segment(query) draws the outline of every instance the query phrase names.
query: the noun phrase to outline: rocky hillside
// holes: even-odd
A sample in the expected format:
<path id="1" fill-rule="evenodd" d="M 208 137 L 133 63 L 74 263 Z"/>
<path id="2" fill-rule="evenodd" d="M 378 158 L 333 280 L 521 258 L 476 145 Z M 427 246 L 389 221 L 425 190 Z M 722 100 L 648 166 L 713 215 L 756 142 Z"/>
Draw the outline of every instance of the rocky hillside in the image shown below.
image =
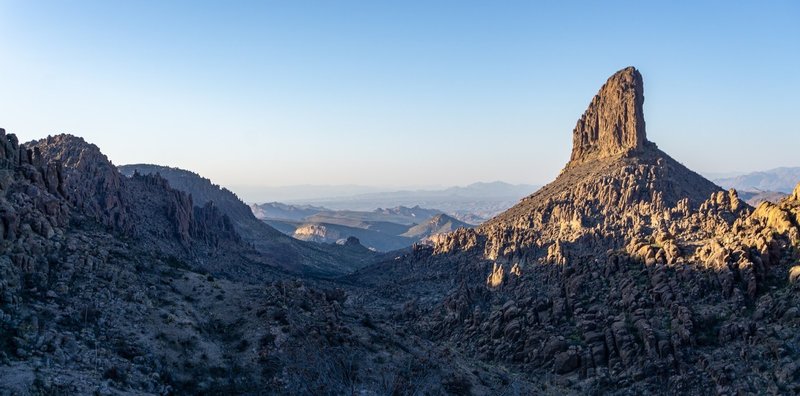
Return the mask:
<path id="1" fill-rule="evenodd" d="M 74 136 L 61 135 L 22 145 L 0 128 L 0 282 L 0 389 L 11 394 L 85 394 L 100 391 L 131 389 L 160 393 L 170 388 L 158 374 L 168 358 L 161 352 L 169 341 L 158 337 L 158 329 L 169 328 L 170 315 L 158 313 L 163 304 L 181 303 L 169 282 L 178 273 L 211 274 L 232 279 L 268 281 L 277 273 L 241 242 L 227 217 L 211 206 L 195 207 L 189 196 L 170 187 L 163 178 L 151 176 L 122 177 L 98 148 Z M 201 313 L 191 308 L 192 316 Z"/>
<path id="2" fill-rule="evenodd" d="M 574 130 L 572 158 L 557 179 L 517 205 L 474 230 L 461 230 L 438 237 L 433 247 L 420 246 L 407 256 L 362 270 L 352 277 L 353 282 L 372 285 L 386 297 L 416 305 L 416 317 L 407 322 L 415 331 L 485 363 L 506 367 L 520 384 L 532 381 L 540 393 L 644 394 L 679 393 L 797 393 L 800 389 L 800 336 L 798 332 L 798 262 L 800 189 L 779 204 L 763 203 L 754 210 L 740 199 L 734 190 L 726 192 L 675 161 L 647 140 L 643 115 L 643 88 L 640 73 L 631 67 L 614 74 L 595 97 Z"/>
<path id="3" fill-rule="evenodd" d="M 138 164 L 119 167 L 121 173 L 129 177 L 137 175 L 155 175 L 168 181 L 171 187 L 189 194 L 194 202 L 199 206 L 213 206 L 228 217 L 239 235 L 259 252 L 261 257 L 288 271 L 307 275 L 328 277 L 346 274 L 371 262 L 374 256 L 365 250 L 359 253 L 333 245 L 322 245 L 307 243 L 288 237 L 256 218 L 249 207 L 232 192 L 191 171 L 155 165 Z"/>
<path id="4" fill-rule="evenodd" d="M 360 393 L 381 394 L 440 393 L 466 389 L 461 372 L 482 372 L 486 385 L 470 388 L 482 393 L 504 386 L 505 374 L 498 368 L 483 368 L 474 360 L 451 362 L 449 353 L 395 325 L 388 315 L 400 309 L 362 288 L 288 274 L 242 240 L 229 218 L 210 203 L 196 207 L 189 195 L 173 188 L 161 176 L 136 174 L 129 178 L 122 177 L 98 148 L 73 136 L 61 135 L 22 145 L 0 128 L 0 272 L 0 389 L 3 394 L 33 395 L 44 394 L 343 394 Z M 350 238 L 339 247 L 360 255 L 367 250 Z"/>
<path id="5" fill-rule="evenodd" d="M 137 173 L 143 175 L 153 175 L 157 174 L 168 181 L 171 187 L 186 192 L 192 196 L 193 202 L 200 207 L 211 202 L 229 217 L 234 223 L 243 224 L 250 222 L 253 217 L 249 207 L 245 204 L 231 191 L 223 187 L 214 184 L 209 180 L 193 172 L 181 169 L 148 164 L 135 164 L 133 165 L 122 165 L 117 168 L 122 175 L 132 177 Z M 278 234 L 273 232 L 273 236 Z"/>

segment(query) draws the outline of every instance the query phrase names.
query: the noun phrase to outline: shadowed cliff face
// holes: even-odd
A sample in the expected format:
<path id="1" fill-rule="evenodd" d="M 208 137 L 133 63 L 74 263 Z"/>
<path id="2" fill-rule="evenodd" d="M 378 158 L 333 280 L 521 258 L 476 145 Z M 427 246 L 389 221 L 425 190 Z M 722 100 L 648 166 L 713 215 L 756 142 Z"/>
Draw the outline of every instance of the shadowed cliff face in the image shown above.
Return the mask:
<path id="1" fill-rule="evenodd" d="M 97 146 L 86 142 L 81 138 L 65 134 L 50 137 L 26 144 L 27 150 L 32 150 L 34 161 L 53 162 L 62 163 L 64 170 L 64 192 L 67 199 L 84 213 L 94 218 L 105 225 L 126 233 L 132 232 L 134 225 L 128 209 L 124 203 L 122 177 L 113 165 Z"/>
<path id="2" fill-rule="evenodd" d="M 593 159 L 604 158 L 621 155 L 634 150 L 640 149 L 647 143 L 643 110 L 644 97 L 642 76 L 634 67 L 628 67 L 612 75 L 592 100 L 588 108 L 578 121 L 573 133 L 573 147 L 570 161 L 566 167 L 577 165 Z"/>
<path id="3" fill-rule="evenodd" d="M 327 277 L 339 276 L 361 267 L 372 261 L 374 256 L 369 250 L 344 249 L 333 244 L 315 244 L 297 240 L 281 233 L 255 217 L 248 206 L 244 203 L 232 192 L 193 172 L 180 169 L 148 164 L 137 164 L 119 166 L 121 174 L 128 176 L 125 181 L 130 182 L 140 179 L 155 178 L 165 180 L 164 184 L 187 195 L 190 199 L 189 210 L 193 201 L 196 210 L 204 208 L 214 208 L 229 219 L 236 233 L 242 241 L 257 250 L 264 261 L 291 272 L 309 275 Z M 191 216 L 191 209 L 186 212 Z M 179 210 L 174 212 L 183 213 Z"/>

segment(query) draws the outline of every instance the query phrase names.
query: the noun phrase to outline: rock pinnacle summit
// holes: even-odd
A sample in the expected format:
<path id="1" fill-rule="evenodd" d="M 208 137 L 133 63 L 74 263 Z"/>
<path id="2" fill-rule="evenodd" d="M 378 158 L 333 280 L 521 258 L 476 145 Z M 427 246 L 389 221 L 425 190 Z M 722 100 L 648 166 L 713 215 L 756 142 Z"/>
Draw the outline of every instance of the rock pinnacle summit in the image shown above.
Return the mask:
<path id="1" fill-rule="evenodd" d="M 633 67 L 628 67 L 617 72 L 609 78 L 592 100 L 589 106 L 577 123 L 573 131 L 573 147 L 570 161 L 567 167 L 587 162 L 592 160 L 623 155 L 631 151 L 641 149 L 647 141 L 643 111 L 643 104 L 644 100 L 642 75 Z"/>

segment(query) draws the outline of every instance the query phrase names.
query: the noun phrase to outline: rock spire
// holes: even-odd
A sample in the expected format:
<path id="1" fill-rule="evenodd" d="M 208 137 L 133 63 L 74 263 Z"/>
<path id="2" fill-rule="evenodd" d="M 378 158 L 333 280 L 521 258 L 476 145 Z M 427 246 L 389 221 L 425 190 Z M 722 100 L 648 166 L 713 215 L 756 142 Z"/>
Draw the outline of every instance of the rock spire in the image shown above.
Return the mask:
<path id="1" fill-rule="evenodd" d="M 589 106 L 577 123 L 573 133 L 573 147 L 570 161 L 567 167 L 587 162 L 591 160 L 623 155 L 631 151 L 641 149 L 647 141 L 646 136 L 643 112 L 643 104 L 644 100 L 642 75 L 633 67 L 628 67 L 617 72 L 609 78 L 592 100 Z"/>

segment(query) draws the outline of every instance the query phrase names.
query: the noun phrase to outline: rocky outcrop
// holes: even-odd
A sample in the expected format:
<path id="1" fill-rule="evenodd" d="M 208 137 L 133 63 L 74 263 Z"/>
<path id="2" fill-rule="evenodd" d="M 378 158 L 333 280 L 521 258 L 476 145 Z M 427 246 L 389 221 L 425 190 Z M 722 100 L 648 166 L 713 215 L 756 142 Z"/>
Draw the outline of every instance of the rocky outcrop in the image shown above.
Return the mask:
<path id="1" fill-rule="evenodd" d="M 483 360 L 516 365 L 525 372 L 556 374 L 576 386 L 584 386 L 602 393 L 634 390 L 638 393 L 682 392 L 700 389 L 715 389 L 721 393 L 756 392 L 766 389 L 789 393 L 800 390 L 799 355 L 788 352 L 779 357 L 770 355 L 770 348 L 800 341 L 792 329 L 800 325 L 794 305 L 800 302 L 797 291 L 798 263 L 795 215 L 800 200 L 788 198 L 773 206 L 765 204 L 753 212 L 732 191 L 715 193 L 696 209 L 684 214 L 676 209 L 669 227 L 653 234 L 649 239 L 632 239 L 624 249 L 598 253 L 579 245 L 593 241 L 558 242 L 550 246 L 549 259 L 536 262 L 514 261 L 513 265 L 486 259 L 477 251 L 430 257 L 427 268 L 449 268 L 457 281 L 467 285 L 454 288 L 434 310 L 427 328 L 439 341 L 461 346 L 465 351 Z M 787 372 L 766 377 L 754 376 L 752 363 L 779 372 Z M 738 348 L 748 349 L 744 363 Z M 436 276 L 429 272 L 414 275 L 419 278 Z M 705 363 L 699 368 L 693 366 L 696 359 Z M 395 282 L 405 282 L 404 278 L 392 275 Z"/>
<path id="2" fill-rule="evenodd" d="M 174 221 L 177 232 L 184 244 L 193 239 L 203 240 L 213 245 L 217 243 L 217 236 L 224 236 L 249 245 L 260 253 L 262 259 L 277 267 L 281 267 L 292 272 L 325 276 L 340 275 L 361 266 L 374 255 L 368 250 L 343 249 L 338 246 L 310 244 L 283 234 L 264 222 L 256 218 L 250 208 L 232 192 L 193 172 L 177 168 L 146 164 L 122 165 L 120 169 L 129 182 L 137 183 L 145 181 L 162 185 L 159 189 L 168 193 L 173 198 L 164 204 Z M 316 241 L 327 241 L 324 227 L 314 233 L 297 233 L 299 238 Z M 141 203 L 154 201 L 146 197 L 142 197 Z M 348 235 L 334 237 L 330 242 L 334 242 Z"/>
<path id="3" fill-rule="evenodd" d="M 632 67 L 628 67 L 612 75 L 592 100 L 588 108 L 578 121 L 573 133 L 573 147 L 570 161 L 567 167 L 574 166 L 591 160 L 623 155 L 631 151 L 642 149 L 647 143 L 643 110 L 644 97 L 642 76 L 639 71 Z"/>
<path id="4" fill-rule="evenodd" d="M 137 237 L 151 240 L 155 244 L 162 243 L 164 237 L 168 241 L 177 240 L 184 249 L 194 249 L 198 243 L 211 247 L 217 247 L 222 242 L 237 244 L 241 242 L 241 238 L 235 229 L 229 217 L 219 211 L 212 201 L 202 206 L 195 206 L 192 197 L 181 191 L 172 188 L 165 179 L 157 175 L 141 175 L 137 173 L 125 181 L 126 199 L 133 212 L 145 214 L 150 213 L 162 214 L 164 216 L 139 215 L 135 233 Z"/>
<path id="5" fill-rule="evenodd" d="M 157 175 L 166 180 L 171 188 L 189 194 L 195 206 L 202 207 L 211 202 L 231 219 L 234 224 L 258 223 L 247 205 L 239 199 L 237 195 L 225 188 L 212 183 L 209 179 L 203 177 L 193 172 L 180 169 L 155 165 L 141 164 L 134 165 L 123 165 L 119 167 L 119 172 L 128 177 L 132 177 L 136 174 L 147 175 Z M 273 230 L 273 235 L 278 236 L 278 232 Z"/>
<path id="6" fill-rule="evenodd" d="M 143 239 L 152 239 L 152 243 L 165 251 L 180 253 L 168 245 L 177 240 L 184 250 L 194 250 L 198 243 L 214 248 L 222 240 L 238 244 L 240 240 L 229 219 L 213 205 L 202 205 L 195 207 L 191 196 L 181 191 L 171 188 L 165 179 L 155 176 L 126 179 L 99 149 L 98 147 L 72 135 L 58 135 L 22 145 L 32 163 L 42 169 L 42 179 L 51 192 L 59 192 L 75 209 L 74 214 L 86 217 L 102 224 L 115 232 Z M 174 229 L 174 235 L 164 234 L 168 229 Z M 249 215 L 249 209 L 242 204 L 243 211 Z"/>
<path id="7" fill-rule="evenodd" d="M 19 165 L 19 146 L 18 141 L 15 135 L 6 135 L 5 129 L 0 128 L 0 166 L 7 169 Z"/>
<path id="8" fill-rule="evenodd" d="M 24 146 L 19 145 L 16 136 L 12 134 L 6 134 L 4 129 L 0 129 L 0 246 L 5 245 L 9 252 L 15 249 L 22 251 L 28 247 L 23 241 L 31 235 L 38 235 L 45 238 L 50 238 L 69 221 L 70 208 L 63 200 L 65 186 L 63 167 L 59 161 L 44 161 L 38 153 Z"/>
<path id="9" fill-rule="evenodd" d="M 64 168 L 64 192 L 67 199 L 82 212 L 107 226 L 125 233 L 132 233 L 134 226 L 134 220 L 124 202 L 123 194 L 122 177 L 105 155 L 101 153 L 97 146 L 87 143 L 81 138 L 75 136 L 63 134 L 32 142 L 24 145 L 32 150 L 34 161 L 52 162 L 56 161 L 62 164 Z"/>
<path id="10" fill-rule="evenodd" d="M 586 255 L 624 247 L 629 240 L 650 238 L 674 219 L 685 215 L 721 189 L 665 154 L 647 139 L 642 111 L 643 91 L 641 75 L 633 68 L 626 68 L 613 75 L 595 97 L 573 133 L 574 141 L 572 158 L 555 180 L 510 209 L 478 227 L 476 232 L 485 237 L 485 243 L 472 245 L 482 247 L 484 256 L 490 259 L 535 261 L 553 254 L 552 244 L 561 243 L 558 251 L 571 250 L 573 255 Z M 452 241 L 464 238 L 455 233 L 438 239 L 437 252 L 450 250 L 442 246 L 460 247 Z"/>

